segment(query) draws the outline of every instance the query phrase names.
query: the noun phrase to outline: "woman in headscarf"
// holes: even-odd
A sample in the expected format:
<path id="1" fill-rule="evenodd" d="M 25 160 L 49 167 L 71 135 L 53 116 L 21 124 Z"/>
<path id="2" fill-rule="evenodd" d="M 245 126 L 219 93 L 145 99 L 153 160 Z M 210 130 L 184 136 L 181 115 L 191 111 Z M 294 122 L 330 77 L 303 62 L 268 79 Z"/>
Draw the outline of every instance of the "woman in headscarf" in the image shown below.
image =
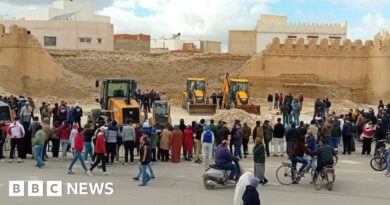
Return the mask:
<path id="1" fill-rule="evenodd" d="M 242 174 L 238 181 L 236 185 L 234 199 L 234 205 L 243 205 L 243 202 L 242 197 L 246 189 L 246 186 L 250 185 L 251 179 L 255 177 L 254 176 L 252 172 L 244 172 L 246 173 Z"/>
<path id="2" fill-rule="evenodd" d="M 186 161 L 190 161 L 192 160 L 192 156 L 194 141 L 192 126 L 190 125 L 188 125 L 186 129 L 184 131 L 184 139 L 183 148 L 184 158 Z"/>
<path id="3" fill-rule="evenodd" d="M 181 148 L 183 144 L 183 132 L 178 128 L 180 127 L 176 125 L 174 128 L 174 130 L 172 133 L 170 142 L 171 144 L 171 150 L 172 154 L 171 161 L 174 163 L 178 163 L 180 162 Z"/>

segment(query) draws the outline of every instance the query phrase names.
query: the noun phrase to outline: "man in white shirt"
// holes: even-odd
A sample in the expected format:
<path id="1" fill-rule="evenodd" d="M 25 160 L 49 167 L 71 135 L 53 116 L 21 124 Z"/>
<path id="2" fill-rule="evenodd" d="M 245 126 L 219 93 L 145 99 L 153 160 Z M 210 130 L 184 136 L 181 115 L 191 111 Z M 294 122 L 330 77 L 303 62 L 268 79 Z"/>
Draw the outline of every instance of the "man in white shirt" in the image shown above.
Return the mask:
<path id="1" fill-rule="evenodd" d="M 15 120 L 9 125 L 7 132 L 10 136 L 11 142 L 11 146 L 10 157 L 9 161 L 11 164 L 14 157 L 15 147 L 17 147 L 18 157 L 18 163 L 24 162 L 21 160 L 22 146 L 23 140 L 25 133 L 24 127 L 18 122 L 19 118 L 15 116 Z"/>

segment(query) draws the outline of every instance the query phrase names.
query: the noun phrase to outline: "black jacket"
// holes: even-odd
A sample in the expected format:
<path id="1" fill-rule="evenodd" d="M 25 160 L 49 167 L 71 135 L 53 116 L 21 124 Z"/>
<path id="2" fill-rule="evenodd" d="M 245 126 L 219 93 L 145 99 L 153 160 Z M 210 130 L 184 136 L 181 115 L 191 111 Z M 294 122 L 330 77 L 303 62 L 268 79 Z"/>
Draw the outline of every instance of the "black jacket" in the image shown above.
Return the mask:
<path id="1" fill-rule="evenodd" d="M 346 121 L 343 126 L 342 133 L 343 137 L 346 136 L 352 136 L 353 132 L 353 127 L 351 123 L 347 121 Z"/>
<path id="2" fill-rule="evenodd" d="M 329 145 L 325 144 L 326 145 L 322 145 L 317 148 L 314 153 L 318 158 L 317 159 L 317 164 L 320 165 L 329 165 L 334 163 L 333 157 L 334 153 L 334 152 L 333 148 Z"/>
<path id="3" fill-rule="evenodd" d="M 274 126 L 273 135 L 273 137 L 276 138 L 283 138 L 285 134 L 285 127 L 282 125 L 284 124 L 278 123 Z"/>
<path id="4" fill-rule="evenodd" d="M 290 128 L 292 129 L 288 130 L 286 137 L 286 142 L 292 142 L 294 143 L 299 141 L 301 137 L 300 138 L 300 134 L 299 131 L 295 128 Z"/>
<path id="5" fill-rule="evenodd" d="M 256 189 L 253 187 L 249 185 L 248 185 L 242 197 L 243 203 L 243 205 L 261 205 L 259 195 Z"/>
<path id="6" fill-rule="evenodd" d="M 218 145 L 222 143 L 223 140 L 227 140 L 228 138 L 229 133 L 229 129 L 226 127 L 222 125 L 218 125 L 217 128 L 216 141 L 216 142 Z"/>
<path id="7" fill-rule="evenodd" d="M 140 151 L 140 159 L 141 165 L 146 165 L 150 163 L 151 159 L 151 151 L 150 147 L 146 144 L 145 144 L 141 146 Z"/>

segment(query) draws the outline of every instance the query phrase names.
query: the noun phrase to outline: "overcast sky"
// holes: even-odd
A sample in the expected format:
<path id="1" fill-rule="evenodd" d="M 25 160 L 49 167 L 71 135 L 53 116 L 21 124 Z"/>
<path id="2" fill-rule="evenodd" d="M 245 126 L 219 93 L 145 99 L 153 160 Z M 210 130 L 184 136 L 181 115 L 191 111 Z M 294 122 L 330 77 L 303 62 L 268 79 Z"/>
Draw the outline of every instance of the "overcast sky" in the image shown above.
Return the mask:
<path id="1" fill-rule="evenodd" d="M 348 37 L 352 39 L 359 38 L 365 40 L 370 39 L 383 28 L 390 28 L 390 0 L 89 0 L 97 6 L 97 13 L 110 16 L 115 29 L 115 33 L 138 33 L 151 34 L 152 38 L 167 37 L 179 32 L 186 38 L 212 40 L 221 40 L 226 50 L 228 30 L 237 29 L 254 29 L 260 14 L 279 14 L 288 16 L 290 22 L 336 23 L 342 21 L 349 21 Z M 2 19 L 12 19 L 14 13 L 50 5 L 53 0 L 0 0 L 0 15 L 7 15 Z"/>

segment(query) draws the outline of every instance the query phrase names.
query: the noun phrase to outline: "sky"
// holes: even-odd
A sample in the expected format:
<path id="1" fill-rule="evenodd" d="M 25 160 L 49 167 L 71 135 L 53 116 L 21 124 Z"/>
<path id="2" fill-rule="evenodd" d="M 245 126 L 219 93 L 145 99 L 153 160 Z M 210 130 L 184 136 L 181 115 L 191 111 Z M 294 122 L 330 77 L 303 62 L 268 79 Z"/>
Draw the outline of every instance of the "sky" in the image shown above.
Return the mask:
<path id="1" fill-rule="evenodd" d="M 222 41 L 223 50 L 227 49 L 228 30 L 246 29 L 250 30 L 255 28 L 257 21 L 261 14 L 287 15 L 289 22 L 306 23 L 337 23 L 343 21 L 348 21 L 348 38 L 353 40 L 357 39 L 368 40 L 383 29 L 390 30 L 390 0 L 88 0 L 96 5 L 98 14 L 110 16 L 113 24 L 115 33 L 137 33 L 150 34 L 152 38 L 169 37 L 173 34 L 181 33 L 183 38 Z M 14 14 L 18 12 L 51 5 L 53 0 L 0 0 L 0 18 L 7 19 L 12 19 Z M 86 0 L 73 0 L 77 1 L 88 1 Z"/>

